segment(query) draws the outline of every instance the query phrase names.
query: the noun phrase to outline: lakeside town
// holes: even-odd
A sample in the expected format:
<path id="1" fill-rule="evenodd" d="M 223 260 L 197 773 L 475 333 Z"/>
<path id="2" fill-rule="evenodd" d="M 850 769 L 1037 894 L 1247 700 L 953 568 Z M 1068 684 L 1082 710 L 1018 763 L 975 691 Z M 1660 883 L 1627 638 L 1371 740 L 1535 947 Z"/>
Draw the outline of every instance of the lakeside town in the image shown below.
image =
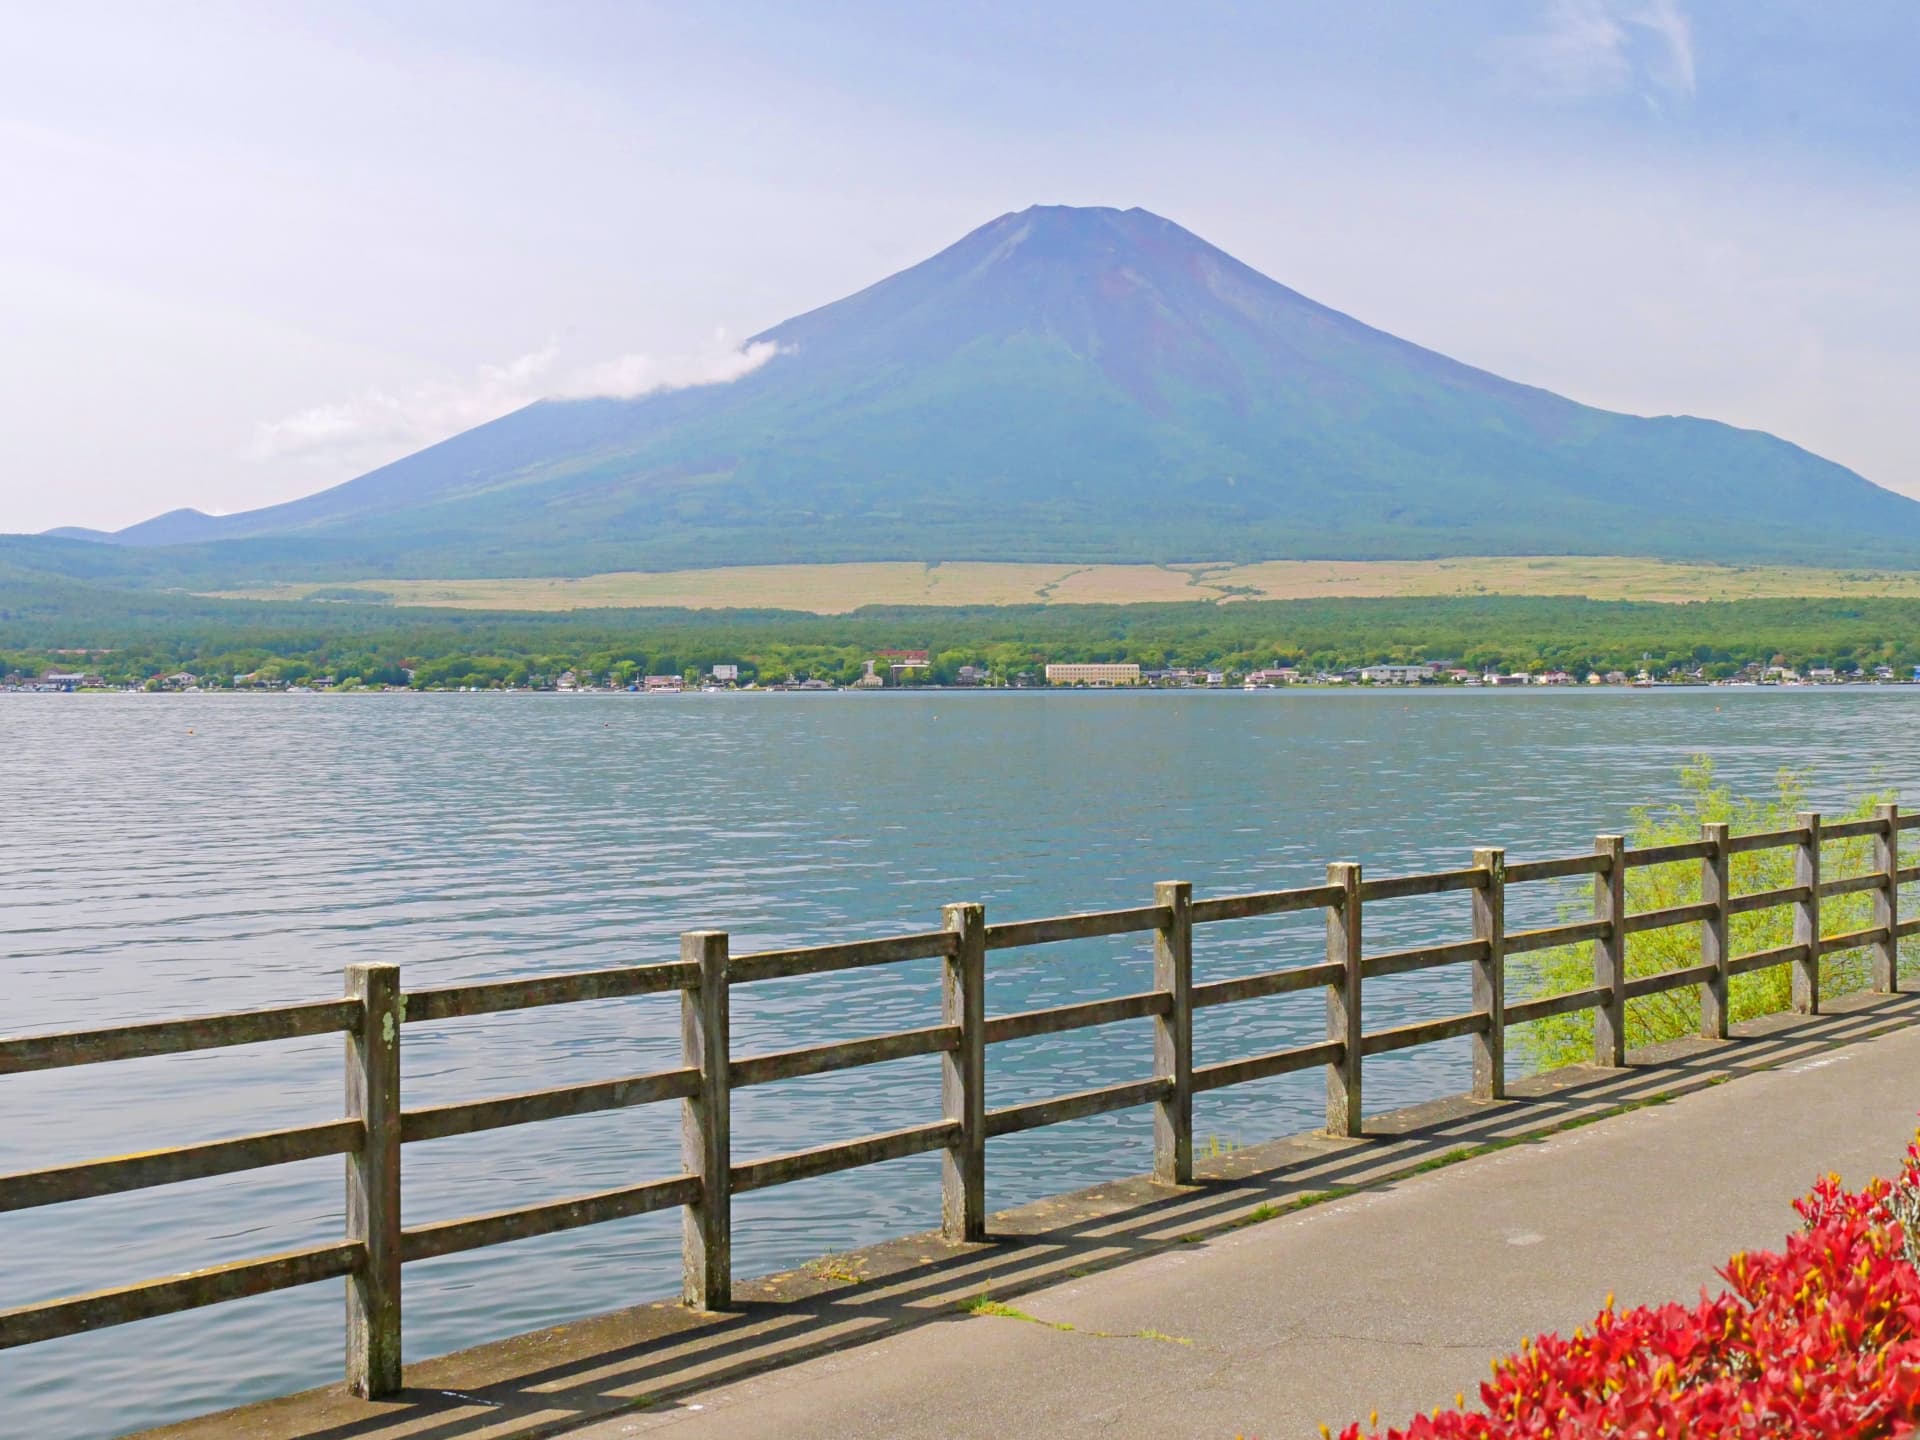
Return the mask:
<path id="1" fill-rule="evenodd" d="M 597 673 L 572 668 L 481 685 L 438 682 L 419 667 L 395 666 L 396 673 L 370 681 L 358 676 L 300 673 L 278 666 L 230 676 L 180 670 L 122 682 L 82 665 L 0 673 L 0 693 L 475 693 L 627 693 L 872 691 L 910 689 L 1073 690 L 1351 688 L 1463 687 L 1467 688 L 1716 686 L 1733 688 L 1920 684 L 1920 665 L 1905 677 L 1888 664 L 1871 667 L 1748 663 L 1730 675 L 1676 665 L 1660 670 L 1581 669 L 1481 670 L 1444 660 L 1376 664 L 1333 670 L 1278 664 L 1247 670 L 1199 668 L 1149 668 L 1133 662 L 1047 662 L 1015 670 L 966 663 L 940 670 L 927 649 L 879 650 L 852 682 L 795 672 L 769 679 L 748 662 L 720 662 L 678 673 L 640 674 L 630 663 Z M 74 652 L 88 661 L 100 660 L 112 651 Z"/>

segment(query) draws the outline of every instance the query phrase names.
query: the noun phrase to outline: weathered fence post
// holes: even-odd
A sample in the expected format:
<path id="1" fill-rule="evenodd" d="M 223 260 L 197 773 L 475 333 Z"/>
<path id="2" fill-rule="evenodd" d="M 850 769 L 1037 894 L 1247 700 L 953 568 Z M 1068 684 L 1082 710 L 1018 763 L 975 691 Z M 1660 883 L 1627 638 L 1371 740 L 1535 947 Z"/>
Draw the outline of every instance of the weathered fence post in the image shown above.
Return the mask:
<path id="1" fill-rule="evenodd" d="M 391 964 L 356 964 L 345 967 L 347 993 L 359 1002 L 360 1012 L 346 1038 L 346 1114 L 364 1125 L 363 1143 L 346 1157 L 346 1237 L 365 1246 L 365 1261 L 347 1282 L 347 1385 L 358 1397 L 375 1398 L 398 1392 L 402 1383 L 401 1312 L 401 1121 L 399 1047 L 403 1007 L 399 967 Z"/>
<path id="2" fill-rule="evenodd" d="M 1362 958 L 1361 865 L 1341 862 L 1328 865 L 1328 885 L 1341 887 L 1342 897 L 1326 909 L 1328 963 L 1342 966 L 1340 979 L 1327 987 L 1327 1039 L 1342 1046 L 1340 1057 L 1327 1066 L 1327 1130 L 1334 1136 L 1356 1136 L 1362 1133 Z"/>
<path id="3" fill-rule="evenodd" d="M 1193 1102 L 1192 1079 L 1192 885 L 1186 881 L 1166 881 L 1155 885 L 1155 904 L 1168 910 L 1168 920 L 1155 931 L 1155 988 L 1168 996 L 1168 1011 L 1154 1020 L 1155 1075 L 1172 1081 L 1170 1094 L 1156 1105 L 1154 1179 L 1163 1183 L 1189 1185 L 1192 1180 Z"/>
<path id="4" fill-rule="evenodd" d="M 942 1024 L 959 1026 L 961 1032 L 958 1047 L 942 1055 L 943 1118 L 960 1123 L 960 1134 L 943 1154 L 942 1229 L 949 1240 L 973 1242 L 985 1240 L 985 929 L 984 905 L 966 902 L 943 907 L 944 928 L 959 935 L 958 951 L 944 961 L 942 993 Z"/>
<path id="5" fill-rule="evenodd" d="M 1725 823 L 1702 823 L 1702 838 L 1712 849 L 1701 861 L 1701 899 L 1714 907 L 1713 913 L 1701 926 L 1701 964 L 1711 966 L 1714 973 L 1700 984 L 1701 1019 L 1700 1032 L 1705 1038 L 1724 1039 L 1729 1035 L 1730 885 L 1730 826 Z"/>
<path id="6" fill-rule="evenodd" d="M 1618 835 L 1600 835 L 1595 840 L 1595 852 L 1608 858 L 1606 868 L 1595 876 L 1593 892 L 1594 918 L 1607 926 L 1593 944 L 1594 985 L 1609 992 L 1594 1011 L 1595 1064 L 1614 1068 L 1625 1064 L 1625 994 L 1627 941 L 1625 926 L 1625 837 Z"/>
<path id="7" fill-rule="evenodd" d="M 1794 904 L 1794 945 L 1805 945 L 1805 954 L 1791 965 L 1791 1003 L 1794 1013 L 1817 1014 L 1819 1010 L 1821 911 L 1819 889 L 1821 882 L 1821 817 L 1819 812 L 1800 812 L 1795 823 L 1802 833 L 1795 851 L 1794 885 L 1805 889 L 1805 897 Z"/>
<path id="8" fill-rule="evenodd" d="M 1889 802 L 1876 807 L 1875 817 L 1884 827 L 1874 838 L 1875 865 L 1882 877 L 1881 887 L 1874 892 L 1872 926 L 1885 931 L 1885 938 L 1874 947 L 1872 989 L 1877 992 L 1890 994 L 1898 992 L 1899 858 L 1899 806 Z"/>
<path id="9" fill-rule="evenodd" d="M 686 1305 L 700 1310 L 723 1310 L 731 1305 L 730 1211 L 729 948 L 725 931 L 693 931 L 681 936 L 681 960 L 698 966 L 697 983 L 682 991 L 682 1065 L 700 1071 L 698 1092 L 683 1101 L 682 1162 L 685 1171 L 701 1180 L 700 1198 L 683 1209 L 683 1298 Z"/>
<path id="10" fill-rule="evenodd" d="M 1473 1094 L 1476 1099 L 1493 1100 L 1505 1098 L 1504 1040 L 1505 1036 L 1504 955 L 1505 921 L 1505 849 L 1500 847 L 1484 847 L 1473 850 L 1474 866 L 1486 872 L 1484 882 L 1472 892 L 1473 938 L 1486 943 L 1486 953 L 1472 965 L 1472 996 L 1474 1010 L 1489 1020 L 1486 1032 L 1473 1038 Z"/>

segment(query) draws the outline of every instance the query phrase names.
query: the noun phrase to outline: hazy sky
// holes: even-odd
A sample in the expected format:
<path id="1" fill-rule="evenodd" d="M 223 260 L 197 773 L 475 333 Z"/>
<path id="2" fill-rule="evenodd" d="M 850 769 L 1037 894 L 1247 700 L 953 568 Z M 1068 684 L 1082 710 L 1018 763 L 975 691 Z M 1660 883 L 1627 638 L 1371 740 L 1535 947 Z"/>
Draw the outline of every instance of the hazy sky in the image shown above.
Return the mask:
<path id="1" fill-rule="evenodd" d="M 346 478 L 546 393 L 629 392 L 732 374 L 745 337 L 931 254 L 994 215 L 1036 202 L 1141 205 L 1174 219 L 1281 281 L 1379 327 L 1520 380 L 1635 413 L 1692 413 L 1771 430 L 1917 495 L 1920 491 L 1920 7 L 1911 0 L 1488 0 L 1158 5 L 1098 3 L 541 3 L 113 4 L 0 0 L 0 530 L 129 523 L 181 504 L 225 512 L 286 499 Z"/>

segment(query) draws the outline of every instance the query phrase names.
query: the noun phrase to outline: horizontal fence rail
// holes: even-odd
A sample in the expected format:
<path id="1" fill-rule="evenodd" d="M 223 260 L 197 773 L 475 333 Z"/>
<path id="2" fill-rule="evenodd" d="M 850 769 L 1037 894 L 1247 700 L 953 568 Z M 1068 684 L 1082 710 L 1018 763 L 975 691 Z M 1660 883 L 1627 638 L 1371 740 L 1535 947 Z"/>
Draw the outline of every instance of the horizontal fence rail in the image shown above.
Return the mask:
<path id="1" fill-rule="evenodd" d="M 194 1051 L 347 1031 L 358 1020 L 358 1008 L 350 1001 L 334 1000 L 256 1011 L 212 1015 L 116 1027 L 94 1031 L 0 1039 L 0 1075 Z"/>
<path id="2" fill-rule="evenodd" d="M 363 1142 L 364 1126 L 352 1119 L 262 1133 L 233 1139 L 153 1151 L 0 1177 L 0 1212 L 25 1209 L 357 1151 Z"/>
<path id="3" fill-rule="evenodd" d="M 1505 1095 L 1505 1032 L 1512 1027 L 1592 1011 L 1597 1063 L 1623 1064 L 1626 1003 L 1695 988 L 1704 1035 L 1726 1037 L 1729 978 L 1789 966 L 1796 1009 L 1817 1010 L 1822 956 L 1870 950 L 1875 991 L 1898 989 L 1897 943 L 1920 932 L 1920 918 L 1900 919 L 1900 886 L 1920 881 L 1920 865 L 1901 866 L 1899 836 L 1920 823 L 1889 803 L 1868 817 L 1827 824 L 1809 811 L 1792 828 L 1740 836 L 1707 824 L 1699 840 L 1630 849 L 1619 836 L 1599 836 L 1592 853 L 1509 863 L 1501 849 L 1478 849 L 1469 868 L 1365 878 L 1357 864 L 1330 865 L 1326 884 L 1196 899 L 1186 882 L 1162 882 L 1151 905 L 988 924 L 982 905 L 948 905 L 937 931 L 732 955 L 724 932 L 685 935 L 678 960 L 402 992 L 397 966 L 350 966 L 343 998 L 61 1034 L 0 1038 L 0 1075 L 334 1034 L 346 1036 L 346 1115 L 328 1122 L 0 1176 L 0 1212 L 29 1209 L 338 1154 L 347 1165 L 347 1233 L 340 1241 L 0 1311 L 1 1349 L 285 1288 L 344 1277 L 348 1295 L 348 1383 L 359 1395 L 382 1396 L 400 1387 L 401 1268 L 406 1264 L 666 1209 L 684 1209 L 686 1303 L 717 1310 L 731 1306 L 731 1197 L 916 1154 L 942 1154 L 942 1232 L 955 1241 L 984 1239 L 986 1141 L 1128 1108 L 1153 1107 L 1155 1179 L 1191 1183 L 1194 1095 L 1309 1070 L 1325 1071 L 1329 1133 L 1360 1133 L 1365 1058 L 1462 1038 L 1473 1044 L 1473 1096 L 1491 1101 Z M 412 1109 L 401 1107 L 399 1059 L 402 1027 L 533 1008 L 673 994 L 680 1000 L 682 1061 L 654 1072 Z M 399 1182 L 404 1145 L 667 1101 L 680 1105 L 683 1146 L 654 1179 L 490 1213 L 402 1225 Z M 729 1103 L 733 1091 L 921 1056 L 940 1057 L 942 1119 L 802 1150 L 735 1161 Z M 755 1055 L 731 1055 L 728 992 L 737 985 L 922 960 L 941 962 L 941 1023 Z M 984 1000 L 988 952 L 1131 934 L 1153 937 L 1153 988 L 1106 998 L 989 1017 Z M 1152 1026 L 1151 1072 L 1122 1083 L 989 1108 L 986 1081 L 990 1046 L 1131 1021 Z M 1312 991 L 1326 996 L 1326 1038 L 1266 1053 L 1195 1066 L 1194 1012 Z M 1314 912 L 1325 918 L 1325 961 L 1195 981 L 1194 927 Z M 1371 1031 L 1363 1027 L 1363 983 L 1454 966 L 1471 979 L 1472 1009 Z M 1471 900 L 1473 933 L 1444 942 L 1367 954 L 1362 943 L 1365 906 L 1459 893 Z M 1590 944 L 1593 983 L 1562 994 L 1510 996 L 1505 967 L 1511 956 Z M 1512 886 L 1552 881 L 1590 883 L 1593 918 L 1509 930 L 1505 903 Z M 1698 866 L 1700 900 L 1629 914 L 1626 873 L 1658 866 Z M 1689 928 L 1698 932 L 1698 960 L 1660 973 L 1627 977 L 1628 937 Z M 1728 922 L 1736 916 L 1783 908 L 1792 914 L 1794 942 L 1743 955 L 1730 954 Z M 1731 856 L 1791 849 L 1794 884 L 1733 895 Z M 1871 924 L 1839 935 L 1822 931 L 1822 900 L 1870 895 Z M 1823 845 L 1870 838 L 1873 864 L 1858 875 L 1822 875 Z"/>

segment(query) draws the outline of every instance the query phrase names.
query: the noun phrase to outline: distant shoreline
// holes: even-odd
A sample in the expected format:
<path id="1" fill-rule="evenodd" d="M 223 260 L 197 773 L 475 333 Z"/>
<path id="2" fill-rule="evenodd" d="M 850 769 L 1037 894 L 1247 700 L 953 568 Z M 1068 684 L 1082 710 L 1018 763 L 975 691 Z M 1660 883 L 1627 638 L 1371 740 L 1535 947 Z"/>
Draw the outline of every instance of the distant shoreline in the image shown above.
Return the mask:
<path id="1" fill-rule="evenodd" d="M 875 689 L 850 685 L 807 689 L 786 686 L 642 691 L 595 689 L 470 688 L 236 689 L 221 687 L 149 691 L 139 687 L 65 690 L 24 686 L 0 686 L 0 695 L 99 697 L 139 695 L 144 699 L 222 698 L 285 699 L 454 696 L 509 698 L 680 700 L 718 696 L 819 696 L 853 694 L 876 697 L 1063 696 L 1283 695 L 1287 693 L 1397 697 L 1495 693 L 1511 694 L 1568 693 L 1597 694 L 1722 691 L 1782 693 L 1920 690 L 1920 680 L 1871 680 L 1810 683 L 1767 683 L 1699 681 L 1658 681 L 1648 684 L 1489 685 L 1485 684 L 1392 685 L 1299 683 L 1272 687 L 1214 686 L 920 686 Z"/>

